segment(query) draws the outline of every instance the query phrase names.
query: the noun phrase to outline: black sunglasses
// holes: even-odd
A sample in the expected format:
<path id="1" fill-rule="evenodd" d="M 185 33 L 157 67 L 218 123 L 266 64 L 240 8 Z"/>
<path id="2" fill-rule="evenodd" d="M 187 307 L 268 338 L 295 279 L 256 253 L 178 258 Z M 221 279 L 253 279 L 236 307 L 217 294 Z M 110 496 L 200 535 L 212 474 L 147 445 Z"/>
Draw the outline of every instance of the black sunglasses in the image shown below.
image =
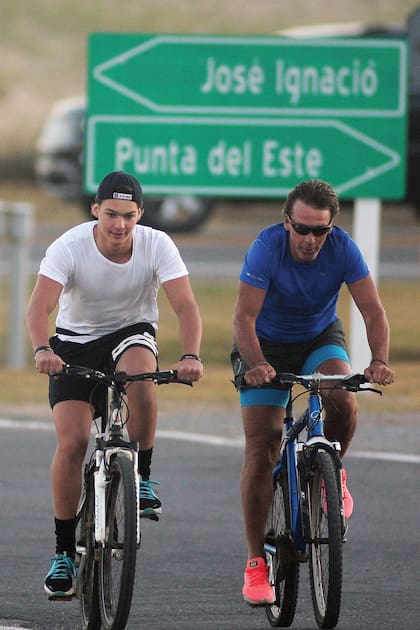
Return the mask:
<path id="1" fill-rule="evenodd" d="M 320 237 L 328 233 L 331 227 L 332 221 L 326 226 L 309 226 L 305 224 L 297 223 L 287 214 L 288 219 L 294 230 L 298 234 L 303 236 L 307 235 L 311 233 L 316 237 Z"/>

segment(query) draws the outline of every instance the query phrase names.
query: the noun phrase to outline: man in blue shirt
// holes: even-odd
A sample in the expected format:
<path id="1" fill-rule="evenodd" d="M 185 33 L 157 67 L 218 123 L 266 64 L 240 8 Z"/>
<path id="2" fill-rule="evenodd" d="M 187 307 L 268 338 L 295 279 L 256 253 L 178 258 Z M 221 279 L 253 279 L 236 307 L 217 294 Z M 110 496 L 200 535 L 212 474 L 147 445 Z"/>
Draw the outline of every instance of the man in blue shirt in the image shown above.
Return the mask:
<path id="1" fill-rule="evenodd" d="M 236 384 L 244 377 L 247 387 L 239 390 L 245 441 L 245 449 L 241 480 L 241 495 L 248 551 L 243 590 L 244 600 L 253 605 L 266 605 L 274 602 L 274 594 L 268 580 L 268 570 L 264 557 L 265 524 L 271 501 L 272 486 L 271 477 L 279 447 L 279 439 L 289 392 L 267 387 L 256 387 L 271 382 L 277 372 L 340 374 L 351 373 L 344 332 L 335 309 L 341 286 L 345 283 L 364 320 L 373 359 L 363 373 L 369 381 L 386 385 L 393 383 L 393 372 L 388 366 L 389 344 L 389 325 L 375 285 L 360 251 L 347 233 L 333 224 L 340 207 L 336 194 L 331 185 L 319 180 L 302 181 L 289 194 L 284 207 L 284 222 L 267 228 L 260 233 L 247 252 L 242 270 L 234 316 L 234 344 L 232 362 Z M 327 421 L 325 428 L 327 439 L 341 443 L 341 458 L 345 454 L 356 429 L 358 412 L 355 394 L 337 388 L 322 398 Z M 346 473 L 342 468 L 342 487 L 345 518 L 350 518 L 353 508 L 353 501 L 346 484 Z"/>

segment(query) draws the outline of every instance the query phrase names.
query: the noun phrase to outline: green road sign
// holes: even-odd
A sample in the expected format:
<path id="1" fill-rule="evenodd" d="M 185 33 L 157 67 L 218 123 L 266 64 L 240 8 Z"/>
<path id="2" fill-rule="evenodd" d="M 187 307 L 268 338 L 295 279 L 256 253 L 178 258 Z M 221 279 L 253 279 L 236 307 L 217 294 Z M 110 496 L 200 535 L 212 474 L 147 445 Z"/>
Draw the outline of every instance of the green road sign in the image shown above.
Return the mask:
<path id="1" fill-rule="evenodd" d="M 374 180 L 384 173 L 390 173 L 399 162 L 399 154 L 346 124 L 339 121 L 308 119 L 222 119 L 194 117 L 117 117 L 99 116 L 90 118 L 88 143 L 96 148 L 97 161 L 94 170 L 87 170 L 88 180 L 94 189 L 96 173 L 119 169 L 135 173 L 156 193 L 176 193 L 212 194 L 214 189 L 226 196 L 235 195 L 239 189 L 248 196 L 272 196 L 287 193 L 297 180 L 321 177 L 327 173 L 341 195 L 364 184 L 367 192 L 372 189 Z M 363 160 L 343 160 L 343 155 L 363 155 Z M 392 188 L 393 182 L 388 175 L 388 193 Z M 363 167 L 368 162 L 369 169 Z"/>
<path id="2" fill-rule="evenodd" d="M 104 173 L 119 167 L 139 176 L 146 193 L 196 194 L 234 196 L 282 196 L 302 178 L 319 177 L 332 182 L 342 197 L 403 198 L 405 191 L 407 45 L 402 40 L 360 39 L 301 41 L 272 37 L 241 37 L 118 34 L 92 34 L 89 43 L 89 96 L 86 147 L 86 189 L 93 193 Z"/>

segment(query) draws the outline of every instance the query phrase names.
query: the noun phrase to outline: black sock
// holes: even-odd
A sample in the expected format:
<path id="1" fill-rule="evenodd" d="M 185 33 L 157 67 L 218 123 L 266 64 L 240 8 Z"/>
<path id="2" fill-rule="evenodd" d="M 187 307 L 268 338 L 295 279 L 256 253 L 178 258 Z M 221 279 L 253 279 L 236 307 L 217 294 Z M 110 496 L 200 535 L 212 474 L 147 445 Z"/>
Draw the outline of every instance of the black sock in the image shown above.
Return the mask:
<path id="1" fill-rule="evenodd" d="M 73 519 L 63 520 L 55 518 L 56 549 L 56 553 L 66 553 L 74 559 L 76 550 L 75 543 L 76 516 Z"/>
<path id="2" fill-rule="evenodd" d="M 153 446 L 151 449 L 145 450 L 139 450 L 139 473 L 143 481 L 146 481 L 150 479 L 151 463 L 152 456 L 153 450 Z"/>

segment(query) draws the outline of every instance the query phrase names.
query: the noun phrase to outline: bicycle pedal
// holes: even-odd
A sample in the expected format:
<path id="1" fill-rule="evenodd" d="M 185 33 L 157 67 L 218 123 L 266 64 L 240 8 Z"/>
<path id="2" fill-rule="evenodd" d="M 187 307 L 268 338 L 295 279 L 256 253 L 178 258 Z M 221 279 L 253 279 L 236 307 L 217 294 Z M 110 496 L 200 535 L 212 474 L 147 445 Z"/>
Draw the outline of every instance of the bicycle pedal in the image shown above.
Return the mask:
<path id="1" fill-rule="evenodd" d="M 76 595 L 74 594 L 72 595 L 66 596 L 62 596 L 52 595 L 48 596 L 48 600 L 51 601 L 71 601 Z"/>
<path id="2" fill-rule="evenodd" d="M 154 521 L 159 521 L 159 515 L 155 514 L 157 513 L 148 512 L 144 512 L 140 514 L 140 518 L 143 519 L 148 519 Z"/>

